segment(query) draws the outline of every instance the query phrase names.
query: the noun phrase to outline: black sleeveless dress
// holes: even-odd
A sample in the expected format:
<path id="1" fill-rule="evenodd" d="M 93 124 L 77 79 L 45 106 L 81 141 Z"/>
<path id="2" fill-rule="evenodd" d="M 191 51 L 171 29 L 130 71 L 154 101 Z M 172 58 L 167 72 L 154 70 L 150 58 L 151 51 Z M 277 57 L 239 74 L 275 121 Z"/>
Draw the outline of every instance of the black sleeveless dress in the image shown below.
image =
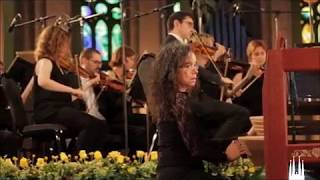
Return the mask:
<path id="1" fill-rule="evenodd" d="M 71 94 L 67 93 L 51 91 L 43 88 L 38 84 L 38 76 L 34 74 L 34 119 L 36 123 L 55 123 L 63 125 L 67 127 L 69 132 L 78 135 L 78 139 L 76 145 L 76 150 L 86 150 L 88 151 L 103 150 L 106 146 L 107 141 L 110 139 L 108 131 L 108 127 L 105 121 L 100 120 L 84 112 L 83 112 L 72 106 Z M 70 86 L 71 82 L 70 81 L 69 74 L 60 70 L 56 64 L 52 60 L 52 70 L 50 76 L 51 79 L 66 86 Z"/>
<path id="2" fill-rule="evenodd" d="M 38 85 L 38 76 L 34 74 L 34 119 L 37 123 L 40 123 L 44 122 L 49 119 L 62 107 L 71 107 L 71 94 L 67 93 L 51 91 L 45 89 Z M 65 72 L 59 69 L 57 65 L 52 61 L 51 61 L 53 66 L 52 67 L 52 71 L 50 77 L 53 80 L 62 84 L 67 85 L 69 84 L 69 81 L 67 72 Z"/>

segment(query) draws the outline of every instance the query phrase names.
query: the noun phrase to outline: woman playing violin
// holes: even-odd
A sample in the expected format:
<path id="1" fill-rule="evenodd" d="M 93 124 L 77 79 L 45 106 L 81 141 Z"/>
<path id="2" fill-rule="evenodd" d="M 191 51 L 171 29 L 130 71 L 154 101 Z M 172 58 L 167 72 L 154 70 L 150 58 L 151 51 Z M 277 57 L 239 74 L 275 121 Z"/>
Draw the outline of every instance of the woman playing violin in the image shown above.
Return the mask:
<path id="1" fill-rule="evenodd" d="M 266 55 L 267 47 L 262 40 L 253 40 L 248 43 L 247 50 L 248 61 L 251 66 L 248 72 L 247 71 L 247 76 L 254 80 L 251 85 L 247 86 L 247 88 L 238 91 L 236 95 L 240 97 L 234 99 L 233 103 L 239 104 L 249 109 L 251 116 L 257 116 L 262 115 L 262 97 L 263 75 L 263 67 L 266 62 Z M 240 73 L 235 76 L 234 80 L 236 84 L 242 80 L 244 75 L 243 73 Z"/>
<path id="2" fill-rule="evenodd" d="M 126 80 L 127 88 L 129 84 L 130 85 L 132 79 L 135 73 L 135 70 L 137 62 L 137 55 L 133 49 L 129 47 L 125 47 L 124 49 L 125 53 L 124 66 L 125 66 L 126 74 Z M 122 47 L 116 50 L 116 51 L 112 56 L 112 58 L 109 64 L 109 65 L 112 69 L 111 71 L 107 71 L 107 74 L 112 78 L 116 79 L 120 81 L 123 81 L 123 77 L 122 58 Z"/>
<path id="3" fill-rule="evenodd" d="M 34 119 L 36 123 L 55 123 L 64 125 L 70 130 L 78 135 L 78 140 L 76 145 L 77 151 L 82 149 L 90 151 L 99 149 L 103 149 L 106 137 L 105 129 L 105 122 L 98 119 L 84 112 L 75 109 L 72 105 L 72 95 L 81 98 L 84 93 L 81 89 L 75 89 L 70 86 L 69 71 L 61 66 L 63 64 L 70 63 L 71 56 L 70 43 L 70 33 L 68 27 L 60 24 L 56 24 L 47 27 L 42 31 L 37 42 L 35 53 L 36 61 L 35 72 L 30 84 L 33 84 L 34 104 Z"/>

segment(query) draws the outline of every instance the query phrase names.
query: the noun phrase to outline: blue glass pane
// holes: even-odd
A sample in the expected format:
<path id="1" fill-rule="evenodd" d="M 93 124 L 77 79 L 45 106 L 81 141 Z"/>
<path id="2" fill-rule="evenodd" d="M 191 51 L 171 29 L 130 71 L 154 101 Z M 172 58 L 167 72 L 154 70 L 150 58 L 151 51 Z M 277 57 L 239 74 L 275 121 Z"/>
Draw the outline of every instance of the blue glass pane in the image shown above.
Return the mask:
<path id="1" fill-rule="evenodd" d="M 113 52 L 119 48 L 121 47 L 122 39 L 121 28 L 119 24 L 117 24 L 113 26 L 112 31 L 112 52 Z"/>
<path id="2" fill-rule="evenodd" d="M 96 13 L 107 13 L 108 9 L 106 5 L 107 4 L 99 3 L 95 6 L 95 9 Z"/>
<path id="3" fill-rule="evenodd" d="M 92 14 L 92 13 L 91 9 L 87 6 L 81 6 L 81 16 L 88 16 Z"/>
<path id="4" fill-rule="evenodd" d="M 104 0 L 108 3 L 111 4 L 115 4 L 120 2 L 120 0 Z"/>
<path id="5" fill-rule="evenodd" d="M 112 14 L 112 17 L 117 20 L 121 19 L 121 9 L 118 7 L 116 7 L 111 10 Z"/>
<path id="6" fill-rule="evenodd" d="M 99 20 L 96 25 L 95 27 L 95 31 L 96 35 L 95 34 L 96 45 L 96 49 L 100 51 L 102 55 L 102 59 L 104 60 L 108 60 L 108 31 L 107 26 L 104 20 Z"/>
<path id="7" fill-rule="evenodd" d="M 84 48 L 92 48 L 92 32 L 91 28 L 88 23 L 85 22 L 83 26 L 83 44 Z"/>

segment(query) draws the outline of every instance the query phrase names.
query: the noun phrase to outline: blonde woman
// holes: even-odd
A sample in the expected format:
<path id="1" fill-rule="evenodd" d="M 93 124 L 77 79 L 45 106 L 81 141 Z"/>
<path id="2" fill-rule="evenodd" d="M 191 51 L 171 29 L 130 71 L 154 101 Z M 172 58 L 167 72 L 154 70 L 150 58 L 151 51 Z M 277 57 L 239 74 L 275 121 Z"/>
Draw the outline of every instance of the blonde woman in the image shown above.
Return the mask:
<path id="1" fill-rule="evenodd" d="M 266 62 L 266 57 L 267 47 L 264 42 L 265 41 L 259 40 L 253 40 L 248 43 L 247 50 L 248 61 L 251 66 L 249 70 L 245 76 L 251 80 L 252 84 L 246 87 L 243 87 L 241 91 L 240 89 L 237 93 L 238 98 L 234 99 L 234 103 L 241 105 L 247 108 L 250 112 L 250 116 L 258 116 L 262 115 L 262 97 L 263 75 L 263 68 Z M 240 84 L 246 74 L 239 73 L 234 77 L 235 84 Z"/>

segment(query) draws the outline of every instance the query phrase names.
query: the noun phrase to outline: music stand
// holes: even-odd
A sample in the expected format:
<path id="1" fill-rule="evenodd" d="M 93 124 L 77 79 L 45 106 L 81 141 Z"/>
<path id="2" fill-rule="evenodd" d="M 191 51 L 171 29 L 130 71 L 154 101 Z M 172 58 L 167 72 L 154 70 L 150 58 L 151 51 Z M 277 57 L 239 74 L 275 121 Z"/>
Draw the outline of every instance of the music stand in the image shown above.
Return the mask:
<path id="1" fill-rule="evenodd" d="M 14 59 L 8 68 L 6 73 L 6 77 L 13 79 L 15 81 L 20 84 L 21 88 L 22 92 L 23 91 L 25 87 L 26 87 L 34 72 L 35 61 L 34 58 L 34 52 L 32 51 L 17 51 Z"/>

